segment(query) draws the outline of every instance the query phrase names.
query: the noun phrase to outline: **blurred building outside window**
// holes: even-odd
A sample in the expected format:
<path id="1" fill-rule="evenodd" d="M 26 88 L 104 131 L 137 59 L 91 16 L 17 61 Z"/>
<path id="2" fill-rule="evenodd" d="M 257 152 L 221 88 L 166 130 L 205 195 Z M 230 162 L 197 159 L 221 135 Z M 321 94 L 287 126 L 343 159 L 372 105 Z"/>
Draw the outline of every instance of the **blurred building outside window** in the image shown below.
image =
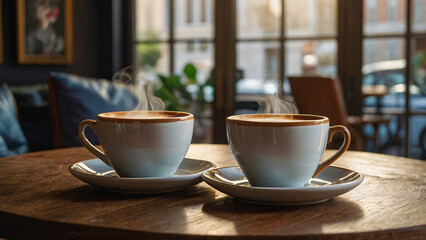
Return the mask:
<path id="1" fill-rule="evenodd" d="M 398 17 L 398 0 L 389 0 L 388 5 L 387 11 L 388 11 L 387 15 L 388 19 L 388 21 L 396 21 Z"/>
<path id="2" fill-rule="evenodd" d="M 186 0 L 186 22 L 189 24 L 193 23 L 193 13 L 194 15 L 193 6 L 193 0 Z"/>
<path id="3" fill-rule="evenodd" d="M 372 23 L 376 21 L 377 2 L 377 0 L 367 0 L 367 5 L 366 3 L 367 10 L 366 19 L 367 17 L 367 22 L 371 22 Z"/>
<path id="4" fill-rule="evenodd" d="M 407 12 L 408 0 L 377 0 L 378 5 L 380 1 L 380 7 L 375 9 L 372 6 L 372 0 L 364 0 L 364 13 L 367 17 L 364 21 L 364 47 L 363 51 L 364 65 L 362 70 L 364 75 L 363 85 L 381 85 L 386 87 L 389 93 L 378 99 L 374 97 L 368 97 L 364 99 L 365 111 L 374 110 L 378 102 L 385 113 L 394 114 L 394 118 L 387 130 L 383 125 L 379 132 L 382 140 L 382 152 L 395 155 L 407 155 L 414 158 L 426 159 L 426 78 L 422 73 L 426 68 L 426 46 L 422 40 L 426 37 L 426 22 L 424 18 L 426 10 L 424 6 L 426 0 L 411 0 L 411 9 Z M 407 29 L 407 19 L 412 19 L 411 26 Z M 409 103 L 406 107 L 406 90 L 409 95 Z M 366 134 L 371 134 L 371 129 L 366 128 Z M 368 21 L 371 18 L 376 18 L 375 22 Z M 410 69 L 407 76 L 406 67 Z M 409 82 L 408 88 L 406 82 L 407 77 Z"/>
<path id="5" fill-rule="evenodd" d="M 242 78 L 236 82 L 237 102 L 238 96 L 251 95 L 271 95 L 281 91 L 287 96 L 292 94 L 285 76 L 294 75 L 323 74 L 330 75 L 337 74 L 337 4 L 338 0 L 235 0 L 236 8 L 236 67 Z M 197 80 L 201 83 L 206 82 L 214 66 L 214 0 L 136 0 L 135 19 L 135 62 L 140 70 L 150 69 L 158 73 L 168 75 L 173 73 L 184 76 L 183 70 L 187 63 L 193 63 L 197 71 Z M 412 10 L 410 16 L 406 16 L 407 0 L 364 0 L 363 55 L 364 69 L 372 69 L 381 62 L 392 64 L 404 59 L 406 54 L 406 19 L 410 17 L 412 21 L 411 32 L 416 35 L 410 38 L 412 49 L 412 57 L 416 57 L 420 63 L 425 49 L 424 38 L 426 30 L 426 0 L 412 0 Z M 425 66 L 419 63 L 411 69 L 418 75 L 423 75 Z M 213 89 L 207 87 L 205 98 L 213 102 Z M 364 79 L 375 79 L 378 74 L 365 74 Z M 390 77 L 400 82 L 403 74 Z"/>

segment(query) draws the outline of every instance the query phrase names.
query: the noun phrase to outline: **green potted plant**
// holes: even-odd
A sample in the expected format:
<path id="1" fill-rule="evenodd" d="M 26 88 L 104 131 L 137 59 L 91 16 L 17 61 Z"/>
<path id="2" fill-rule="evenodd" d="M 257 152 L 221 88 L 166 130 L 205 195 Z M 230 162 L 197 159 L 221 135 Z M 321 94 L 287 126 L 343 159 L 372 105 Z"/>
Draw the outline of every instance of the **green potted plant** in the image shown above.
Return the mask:
<path id="1" fill-rule="evenodd" d="M 206 89 L 209 88 L 213 89 L 213 78 L 211 72 L 205 82 L 201 83 L 197 78 L 197 69 L 191 62 L 185 65 L 183 70 L 184 78 L 179 75 L 171 74 L 167 76 L 158 73 L 160 83 L 154 91 L 155 96 L 159 97 L 164 101 L 166 110 L 186 110 L 190 109 L 195 110 L 194 114 L 202 114 L 206 108 L 206 105 L 210 103 L 209 99 L 206 98 Z"/>

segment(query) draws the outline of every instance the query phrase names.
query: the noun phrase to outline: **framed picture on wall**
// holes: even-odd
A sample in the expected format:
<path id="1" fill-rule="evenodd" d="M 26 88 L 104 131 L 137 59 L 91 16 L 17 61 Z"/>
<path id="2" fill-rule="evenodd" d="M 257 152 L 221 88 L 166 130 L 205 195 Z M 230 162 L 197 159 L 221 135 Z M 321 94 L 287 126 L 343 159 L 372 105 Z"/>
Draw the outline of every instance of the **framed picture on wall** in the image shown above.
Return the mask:
<path id="1" fill-rule="evenodd" d="M 72 22 L 72 0 L 17 0 L 17 4 L 18 60 L 18 64 L 40 64 L 44 65 L 55 64 L 69 64 L 72 62 L 73 50 L 72 33 L 73 35 Z"/>
<path id="2" fill-rule="evenodd" d="M 2 7 L 2 0 L 0 0 L 0 64 L 4 63 L 3 62 L 3 28 Z"/>

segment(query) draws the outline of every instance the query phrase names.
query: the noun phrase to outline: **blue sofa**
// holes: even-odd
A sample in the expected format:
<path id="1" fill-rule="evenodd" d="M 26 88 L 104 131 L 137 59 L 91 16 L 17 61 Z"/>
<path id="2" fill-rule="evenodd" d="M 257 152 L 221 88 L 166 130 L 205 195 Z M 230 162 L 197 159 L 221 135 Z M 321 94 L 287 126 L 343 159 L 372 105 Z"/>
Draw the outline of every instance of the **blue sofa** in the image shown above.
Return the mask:
<path id="1" fill-rule="evenodd" d="M 26 138 L 22 130 L 19 122 L 17 116 L 17 108 L 15 100 L 13 95 L 9 87 L 5 84 L 1 84 L 0 87 L 0 157 L 5 157 L 17 154 L 20 154 L 28 152 L 28 146 Z"/>

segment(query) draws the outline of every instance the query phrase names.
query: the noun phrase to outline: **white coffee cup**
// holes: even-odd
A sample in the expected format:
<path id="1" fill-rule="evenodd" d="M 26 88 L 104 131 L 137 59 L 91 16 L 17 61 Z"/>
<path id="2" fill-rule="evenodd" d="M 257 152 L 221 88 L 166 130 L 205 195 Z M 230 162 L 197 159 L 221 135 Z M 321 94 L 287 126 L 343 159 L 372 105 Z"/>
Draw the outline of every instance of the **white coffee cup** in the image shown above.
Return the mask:
<path id="1" fill-rule="evenodd" d="M 102 113 L 97 116 L 97 120 L 85 120 L 80 123 L 78 131 L 78 135 L 80 140 L 85 147 L 105 163 L 113 168 L 120 177 L 159 177 L 170 176 L 176 171 L 187 152 L 192 139 L 194 120 L 194 116 L 190 113 L 167 111 L 128 111 L 126 112 L 116 112 Z M 85 129 L 87 126 L 91 127 L 99 138 L 104 151 L 102 151 L 89 142 L 85 135 Z"/>
<path id="2" fill-rule="evenodd" d="M 338 125 L 329 128 L 329 118 L 321 116 L 298 114 L 252 114 L 248 115 L 238 115 L 227 117 L 227 134 L 229 143 L 232 151 L 241 169 L 252 186 L 263 187 L 302 187 L 310 182 L 311 177 L 316 176 L 329 165 L 340 157 L 347 149 L 350 143 L 350 135 L 349 131 L 346 127 Z M 327 143 L 337 131 L 344 134 L 344 142 L 338 151 L 330 158 L 322 162 L 320 162 Z"/>

